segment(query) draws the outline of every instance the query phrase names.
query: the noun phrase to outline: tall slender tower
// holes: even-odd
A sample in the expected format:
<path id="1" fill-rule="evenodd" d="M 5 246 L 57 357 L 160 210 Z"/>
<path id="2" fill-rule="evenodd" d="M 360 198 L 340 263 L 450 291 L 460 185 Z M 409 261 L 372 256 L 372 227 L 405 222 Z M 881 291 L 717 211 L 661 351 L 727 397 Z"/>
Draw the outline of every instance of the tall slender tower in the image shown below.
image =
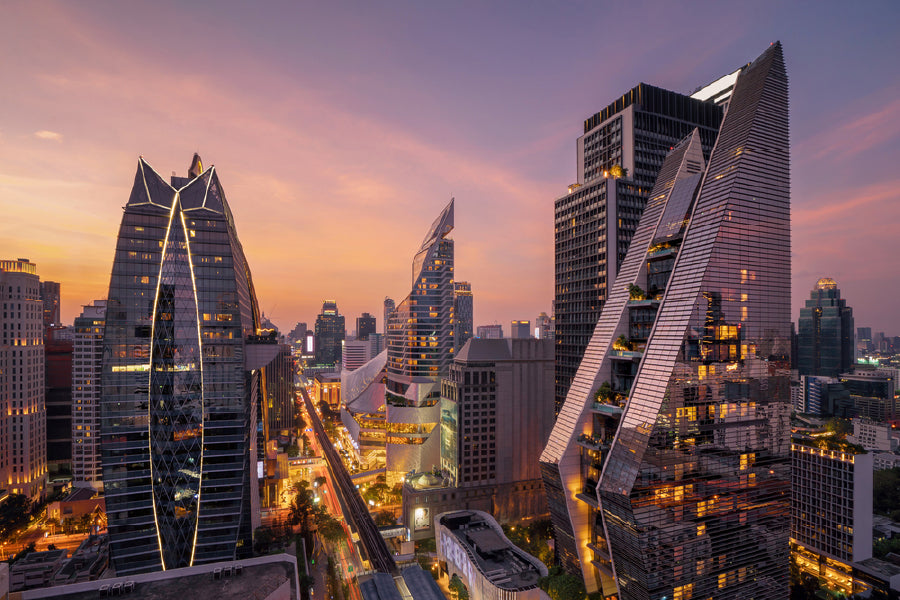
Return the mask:
<path id="1" fill-rule="evenodd" d="M 440 379 L 447 374 L 454 355 L 453 327 L 454 289 L 454 241 L 448 237 L 454 226 L 454 203 L 452 199 L 432 224 L 414 258 L 412 266 L 412 291 L 392 312 L 388 324 L 385 405 L 389 433 L 386 442 L 387 475 L 395 479 L 412 469 L 429 470 L 440 465 Z"/>
<path id="2" fill-rule="evenodd" d="M 109 526 L 111 559 L 119 575 L 180 567 L 244 556 L 251 552 L 253 520 L 259 506 L 254 455 L 259 374 L 255 347 L 247 343 L 257 337 L 259 313 L 249 269 L 215 167 L 205 169 L 196 154 L 186 178 L 173 176 L 170 185 L 141 157 L 119 232 L 108 297 L 103 348 L 101 418 L 102 462 Z"/>
<path id="3" fill-rule="evenodd" d="M 43 306 L 43 324 L 45 332 L 52 326 L 61 324 L 60 309 L 61 296 L 60 291 L 60 283 L 51 281 L 43 281 L 40 285 L 40 293 Z"/>
<path id="4" fill-rule="evenodd" d="M 474 299 L 470 282 L 456 281 L 454 284 L 454 352 L 458 352 L 473 335 L 474 329 Z"/>
<path id="5" fill-rule="evenodd" d="M 740 72 L 706 170 L 697 131 L 675 147 L 664 162 L 647 207 L 540 462 L 561 558 L 566 570 L 583 576 L 588 590 L 624 600 L 678 598 L 779 599 L 788 597 L 789 464 L 790 236 L 787 78 L 780 44 L 775 44 Z"/>
<path id="6" fill-rule="evenodd" d="M 74 327 L 75 331 L 72 376 L 73 393 L 72 440 L 72 466 L 73 484 L 77 487 L 91 487 L 99 491 L 103 490 L 100 455 L 100 412 L 103 335 L 105 323 L 106 304 L 105 300 L 95 300 L 93 304 L 84 307 L 80 316 L 75 318 Z"/>
<path id="7" fill-rule="evenodd" d="M 0 260 L 0 302 L 3 306 L 0 345 L 0 485 L 11 493 L 25 495 L 36 500 L 43 495 L 47 477 L 44 332 L 43 327 L 43 306 L 36 266 L 26 258 L 15 260 Z"/>

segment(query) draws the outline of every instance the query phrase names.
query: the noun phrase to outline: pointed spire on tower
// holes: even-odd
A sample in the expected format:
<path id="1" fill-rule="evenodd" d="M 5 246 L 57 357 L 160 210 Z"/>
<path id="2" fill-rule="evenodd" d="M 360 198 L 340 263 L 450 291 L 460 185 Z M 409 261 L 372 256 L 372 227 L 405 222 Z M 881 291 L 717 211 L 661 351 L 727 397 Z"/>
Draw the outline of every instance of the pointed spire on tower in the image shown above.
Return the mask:
<path id="1" fill-rule="evenodd" d="M 198 153 L 195 152 L 193 156 L 191 164 L 188 175 L 191 180 L 201 175 L 204 171 L 201 159 Z"/>

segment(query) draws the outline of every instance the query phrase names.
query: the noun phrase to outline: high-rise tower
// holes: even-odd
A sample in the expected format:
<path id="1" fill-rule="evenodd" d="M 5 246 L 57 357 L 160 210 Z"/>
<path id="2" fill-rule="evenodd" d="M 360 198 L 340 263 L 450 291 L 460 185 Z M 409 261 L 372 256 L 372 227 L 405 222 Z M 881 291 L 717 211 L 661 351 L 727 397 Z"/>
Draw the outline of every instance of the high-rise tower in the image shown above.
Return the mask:
<path id="1" fill-rule="evenodd" d="M 43 281 L 40 285 L 40 293 L 43 306 L 43 324 L 45 332 L 52 326 L 61 324 L 60 309 L 61 300 L 60 283 L 51 281 Z"/>
<path id="2" fill-rule="evenodd" d="M 315 325 L 315 342 L 316 362 L 323 365 L 334 365 L 341 360 L 341 346 L 345 336 L 345 317 L 339 313 L 335 300 L 324 300 L 322 311 L 317 317 Z"/>
<path id="3" fill-rule="evenodd" d="M 75 330 L 72 377 L 72 466 L 73 484 L 77 487 L 91 487 L 99 491 L 103 489 L 102 482 L 100 447 L 100 414 L 103 335 L 105 323 L 106 301 L 96 299 L 93 304 L 84 307 L 80 316 L 75 319 L 74 326 Z"/>
<path id="4" fill-rule="evenodd" d="M 246 556 L 251 550 L 253 522 L 259 508 L 254 454 L 259 377 L 258 348 L 248 343 L 258 336 L 259 313 L 249 269 L 215 167 L 205 169 L 195 153 L 187 178 L 173 176 L 170 185 L 141 157 L 119 231 L 108 296 L 103 347 L 101 418 L 102 462 L 112 561 L 117 573 L 124 574 L 174 568 Z"/>
<path id="5" fill-rule="evenodd" d="M 390 314 L 394 311 L 396 306 L 394 300 L 388 297 L 385 297 L 383 305 L 383 335 L 387 338 L 388 325 Z"/>
<path id="6" fill-rule="evenodd" d="M 356 336 L 358 340 L 367 341 L 370 334 L 376 333 L 376 320 L 374 316 L 367 312 L 363 312 L 361 316 L 356 319 L 356 325 L 357 329 Z"/>
<path id="7" fill-rule="evenodd" d="M 447 237 L 454 227 L 454 202 L 452 198 L 430 228 L 413 260 L 411 292 L 391 313 L 388 325 L 385 404 L 388 433 L 386 441 L 386 457 L 388 474 L 402 474 L 412 469 L 429 470 L 440 464 L 440 381 L 447 373 L 454 356 L 453 320 L 454 298 L 454 242 Z"/>
<path id="8" fill-rule="evenodd" d="M 0 345 L 0 486 L 14 494 L 22 494 L 36 500 L 43 496 L 47 475 L 45 385 L 45 365 L 43 311 L 36 265 L 23 258 L 16 260 L 0 260 L 0 301 L 3 305 Z"/>
<path id="9" fill-rule="evenodd" d="M 622 262 L 664 158 L 674 144 L 697 128 L 704 156 L 708 156 L 716 137 L 723 108 L 712 99 L 707 101 L 641 83 L 584 122 L 584 133 L 577 141 L 577 182 L 569 186 L 568 193 L 556 200 L 554 209 L 555 263 L 556 412 L 560 409 L 589 341 L 612 283 Z"/>
<path id="10" fill-rule="evenodd" d="M 788 597 L 789 464 L 790 238 L 787 80 L 780 44 L 775 44 L 740 72 L 706 169 L 698 130 L 675 147 L 663 165 L 638 228 L 540 462 L 556 534 L 558 552 L 567 571 L 583 576 L 587 589 L 623 600 L 677 598 L 784 598 Z"/>
<path id="11" fill-rule="evenodd" d="M 855 358 L 854 335 L 854 323 L 852 309 L 846 305 L 846 300 L 841 298 L 840 291 L 832 278 L 820 278 L 800 312 L 798 324 L 798 369 L 800 375 L 810 375 L 836 377 L 850 370 Z"/>
<path id="12" fill-rule="evenodd" d="M 474 300 L 470 282 L 460 281 L 454 282 L 454 352 L 458 352 L 473 335 L 474 329 Z"/>

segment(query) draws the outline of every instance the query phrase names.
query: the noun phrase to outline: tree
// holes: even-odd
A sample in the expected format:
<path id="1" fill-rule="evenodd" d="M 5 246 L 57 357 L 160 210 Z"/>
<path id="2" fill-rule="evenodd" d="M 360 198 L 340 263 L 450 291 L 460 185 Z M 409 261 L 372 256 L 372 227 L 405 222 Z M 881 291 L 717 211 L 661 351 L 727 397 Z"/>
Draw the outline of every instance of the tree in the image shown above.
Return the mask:
<path id="1" fill-rule="evenodd" d="M 300 456 L 300 449 L 297 443 L 293 443 L 287 447 L 287 452 L 288 456 L 292 458 Z"/>
<path id="2" fill-rule="evenodd" d="M 548 576 L 539 580 L 539 586 L 550 596 L 551 600 L 585 600 L 587 596 L 584 585 L 580 578 L 564 573 L 561 568 L 557 566 L 550 570 Z"/>
<path id="3" fill-rule="evenodd" d="M 613 344 L 613 348 L 616 350 L 625 351 L 629 351 L 632 349 L 632 345 L 630 341 L 626 337 L 623 333 L 616 340 Z"/>
<path id="4" fill-rule="evenodd" d="M 254 549 L 257 554 L 268 554 L 271 543 L 274 541 L 275 537 L 270 528 L 266 527 L 259 527 L 254 532 L 253 538 L 254 540 Z"/>
<path id="5" fill-rule="evenodd" d="M 455 599 L 460 600 L 468 600 L 469 596 L 468 590 L 457 574 L 454 574 L 451 579 L 448 586 Z"/>
<path id="6" fill-rule="evenodd" d="M 641 288 L 635 284 L 630 284 L 628 290 L 629 288 L 629 298 L 634 301 L 643 300 L 647 298 L 646 292 Z"/>
<path id="7" fill-rule="evenodd" d="M 396 525 L 396 520 L 393 514 L 390 511 L 382 510 L 376 513 L 373 517 L 376 526 L 383 527 L 393 526 Z"/>
<path id="8" fill-rule="evenodd" d="M 0 538 L 5 538 L 11 533 L 27 524 L 32 507 L 31 501 L 27 496 L 20 494 L 11 494 L 2 505 L 0 503 Z"/>
<path id="9" fill-rule="evenodd" d="M 852 423 L 848 420 L 835 417 L 828 420 L 825 425 L 825 429 L 842 437 L 853 432 Z"/>
<path id="10" fill-rule="evenodd" d="M 620 165 L 613 165 L 609 168 L 608 173 L 610 177 L 617 178 L 626 177 L 628 173 L 628 170 Z"/>
<path id="11" fill-rule="evenodd" d="M 873 489 L 873 509 L 876 513 L 890 517 L 895 520 L 898 520 L 893 513 L 900 511 L 900 468 L 895 468 L 876 471 L 874 474 Z"/>
<path id="12" fill-rule="evenodd" d="M 303 480 L 294 485 L 296 492 L 290 506 L 289 517 L 289 521 L 292 526 L 300 526 L 302 535 L 309 541 L 310 527 L 313 519 L 318 511 L 317 507 L 315 506 L 313 493 L 310 489 L 309 482 Z"/>
<path id="13" fill-rule="evenodd" d="M 604 381 L 597 390 L 595 394 L 595 400 L 602 403 L 606 403 L 610 400 L 612 393 L 612 387 L 608 381 Z"/>
<path id="14" fill-rule="evenodd" d="M 325 486 L 326 482 L 327 482 L 326 477 L 322 476 L 319 476 L 314 479 L 314 484 L 319 487 Z"/>
<path id="15" fill-rule="evenodd" d="M 339 542 L 345 538 L 345 532 L 341 523 L 329 515 L 326 514 L 318 523 L 317 527 L 318 535 L 324 540 L 330 543 L 334 544 Z"/>

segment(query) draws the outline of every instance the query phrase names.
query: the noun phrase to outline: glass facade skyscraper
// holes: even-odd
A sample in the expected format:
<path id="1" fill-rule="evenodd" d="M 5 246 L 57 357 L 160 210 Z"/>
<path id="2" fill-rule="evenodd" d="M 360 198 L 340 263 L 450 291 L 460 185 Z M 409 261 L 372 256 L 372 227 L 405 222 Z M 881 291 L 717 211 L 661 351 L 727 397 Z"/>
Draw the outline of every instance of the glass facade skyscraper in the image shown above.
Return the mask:
<path id="1" fill-rule="evenodd" d="M 386 456 L 388 476 L 392 481 L 412 469 L 429 470 L 440 465 L 440 380 L 447 374 L 454 355 L 454 241 L 448 237 L 454 226 L 454 202 L 452 198 L 431 226 L 413 260 L 411 292 L 390 314 L 386 339 L 387 353 L 385 392 L 386 433 Z"/>
<path id="2" fill-rule="evenodd" d="M 619 599 L 724 598 L 782 599 L 788 597 L 790 353 L 790 230 L 787 78 L 780 44 L 775 44 L 739 73 L 708 164 L 704 167 L 700 131 L 676 145 L 663 164 L 638 228 L 540 461 L 554 525 L 559 555 L 566 570 L 583 577 L 588 591 Z"/>
<path id="3" fill-rule="evenodd" d="M 713 100 L 702 100 L 641 83 L 584 122 L 584 133 L 577 141 L 577 182 L 569 186 L 568 193 L 554 202 L 555 266 L 554 308 L 556 351 L 556 412 L 561 407 L 625 255 L 664 158 L 671 147 L 694 129 L 698 129 L 704 156 L 709 156 L 722 116 L 722 106 Z"/>
<path id="4" fill-rule="evenodd" d="M 119 231 L 108 296 L 103 343 L 101 418 L 102 473 L 108 515 L 111 559 L 118 575 L 181 567 L 241 557 L 251 552 L 254 508 L 259 507 L 254 456 L 257 399 L 260 373 L 245 342 L 258 334 L 259 313 L 250 273 L 215 167 L 204 170 L 196 154 L 187 177 L 175 177 L 168 183 L 141 157 Z"/>
<path id="5" fill-rule="evenodd" d="M 852 310 L 841 297 L 840 292 L 835 281 L 830 278 L 820 278 L 800 312 L 798 324 L 798 369 L 800 375 L 810 375 L 836 377 L 850 370 L 855 358 L 854 325 Z"/>

